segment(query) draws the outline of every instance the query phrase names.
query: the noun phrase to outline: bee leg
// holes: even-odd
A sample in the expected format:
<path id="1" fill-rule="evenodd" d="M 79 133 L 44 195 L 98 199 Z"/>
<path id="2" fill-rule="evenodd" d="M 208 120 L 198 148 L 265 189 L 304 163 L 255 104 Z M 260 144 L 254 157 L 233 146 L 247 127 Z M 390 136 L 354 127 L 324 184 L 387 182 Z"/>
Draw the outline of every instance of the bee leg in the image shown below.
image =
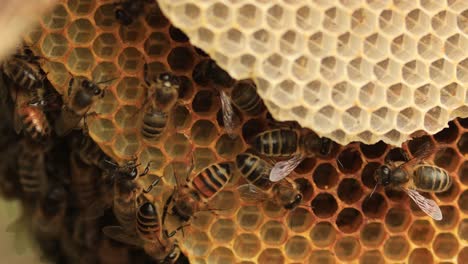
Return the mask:
<path id="1" fill-rule="evenodd" d="M 144 65 L 144 79 L 145 83 L 149 86 L 151 85 L 148 75 L 148 65 L 146 62 Z"/>
<path id="2" fill-rule="evenodd" d="M 153 188 L 153 187 L 157 186 L 161 179 L 161 177 L 157 177 L 159 178 L 155 179 L 155 181 L 153 181 L 153 183 L 145 189 L 142 191 L 145 193 L 149 193 Z"/>
<path id="3" fill-rule="evenodd" d="M 148 174 L 151 163 L 151 161 L 147 163 L 147 165 L 144 170 L 139 176 L 142 177 L 140 176 L 144 176 Z"/>
<path id="4" fill-rule="evenodd" d="M 183 228 L 186 227 L 190 226 L 190 224 L 185 224 L 180 226 L 170 233 L 169 234 L 167 230 L 165 230 L 165 234 L 167 238 L 173 237 L 180 229 L 185 237 Z"/>

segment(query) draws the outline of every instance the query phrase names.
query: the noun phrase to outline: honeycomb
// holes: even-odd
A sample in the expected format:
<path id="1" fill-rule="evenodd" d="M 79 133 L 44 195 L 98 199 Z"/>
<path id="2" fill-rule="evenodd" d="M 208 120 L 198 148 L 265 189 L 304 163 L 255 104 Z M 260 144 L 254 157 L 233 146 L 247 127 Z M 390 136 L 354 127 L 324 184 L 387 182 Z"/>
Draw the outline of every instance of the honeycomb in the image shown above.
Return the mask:
<path id="1" fill-rule="evenodd" d="M 288 1 L 204 1 L 200 3 L 187 0 L 160 0 L 160 5 L 165 15 L 188 35 L 192 43 L 205 51 L 236 79 L 253 78 L 257 84 L 258 92 L 275 119 L 283 121 L 293 120 L 341 144 L 357 141 L 372 144 L 381 140 L 389 144 L 398 145 L 410 138 L 412 133 L 423 130 L 432 135 L 447 126 L 448 121 L 456 117 L 467 117 L 466 98 L 466 87 L 468 72 L 468 57 L 465 48 L 468 43 L 468 3 L 463 0 L 444 1 L 430 0 L 415 1 L 403 0 L 386 1 L 382 0 Z"/>
<path id="2" fill-rule="evenodd" d="M 431 136 L 427 135 L 404 143 L 402 148 L 394 148 L 381 141 L 371 145 L 357 142 L 342 146 L 336 145 L 330 158 L 306 158 L 289 177 L 299 185 L 304 196 L 303 205 L 288 211 L 271 201 L 254 202 L 241 199 L 236 187 L 244 182 L 236 169 L 229 184 L 209 202 L 216 212 L 200 211 L 185 230 L 175 236 L 190 263 L 422 263 L 464 263 L 468 258 L 468 119 L 455 119 L 443 130 Z M 212 50 L 204 46 L 202 50 L 192 45 L 186 35 L 165 18 L 156 3 L 148 3 L 144 13 L 129 26 L 122 26 L 114 19 L 114 1 L 62 0 L 52 12 L 42 17 L 37 26 L 25 36 L 26 43 L 36 43 L 33 50 L 46 58 L 42 66 L 52 84 L 60 94 L 65 94 L 70 78 L 79 74 L 97 82 L 117 78 L 102 85 L 106 87 L 106 95 L 95 104 L 87 121 L 90 136 L 106 154 L 121 163 L 136 157 L 143 167 L 150 162 L 150 173 L 138 180 L 145 186 L 162 176 L 162 182 L 150 192 L 160 212 L 175 183 L 174 174 L 182 182 L 187 174 L 187 162 L 193 158 L 195 173 L 215 162 L 233 161 L 238 154 L 248 150 L 250 140 L 259 133 L 275 126 L 270 115 L 277 116 L 271 106 L 274 101 L 264 100 L 271 112 L 266 109 L 254 114 L 237 112 L 240 124 L 236 131 L 237 137 L 230 137 L 224 129 L 219 92 L 220 88 L 230 94 L 235 81 L 228 76 L 213 80 L 205 71 Z M 387 161 L 404 160 L 402 150 L 414 154 L 424 142 L 432 142 L 438 149 L 427 160 L 447 170 L 453 178 L 453 185 L 446 193 L 430 194 L 441 207 L 445 219 L 438 222 L 431 220 L 401 191 L 379 189 L 370 195 L 376 183 L 373 176 L 377 167 Z M 77 263 L 77 259 L 88 263 L 151 263 L 143 251 L 105 238 L 99 230 L 111 218 L 106 211 L 103 220 L 83 226 L 77 213 L 71 213 L 60 236 L 49 241 L 39 240 L 44 253 L 59 254 L 55 263 Z M 146 94 L 142 72 L 146 62 L 152 76 L 168 70 L 181 78 L 180 98 L 175 108 L 166 132 L 158 141 L 147 141 L 141 135 L 141 112 Z M 343 8 L 303 9 L 313 16 L 330 16 L 325 27 L 336 28 L 333 32 L 320 33 L 325 44 L 334 40 L 331 33 L 346 30 L 342 14 L 348 8 L 362 6 L 358 1 L 339 1 Z M 419 4 L 407 1 L 395 1 L 395 10 L 413 7 L 419 10 L 410 24 L 416 33 L 423 34 L 426 29 L 419 23 L 430 18 L 425 13 L 434 14 L 447 6 L 436 1 L 423 1 Z M 71 164 L 73 173 L 67 172 L 56 176 L 65 178 L 82 175 L 78 180 L 98 178 L 97 168 L 87 164 Z M 19 184 L 2 164 L 1 191 L 7 197 L 18 195 L 13 188 Z M 467 6 L 464 1 L 447 1 L 450 10 L 441 15 L 453 23 L 455 13 L 462 17 Z M 358 35 L 373 29 L 371 25 L 357 19 L 354 34 L 349 35 L 349 43 L 359 46 Z M 368 1 L 357 17 L 372 17 L 374 10 L 385 9 L 382 1 Z M 446 46 L 445 51 L 451 50 L 443 60 L 464 59 L 464 50 Z M 403 29 L 389 21 L 386 34 L 369 43 L 387 42 L 385 37 Z M 250 55 L 245 55 L 239 62 L 226 68 L 234 77 L 244 70 L 237 67 L 249 61 Z M 444 93 L 456 106 L 461 101 L 449 96 L 464 94 L 462 82 L 454 80 L 456 93 Z M 193 4 L 184 6 L 184 14 L 198 18 L 202 11 Z M 224 16 L 232 11 L 217 3 L 211 13 L 220 15 L 225 26 Z M 432 19 L 434 38 L 428 37 L 437 42 L 442 33 L 440 21 Z M 402 142 L 405 133 L 392 130 L 392 136 L 385 141 Z M 280 4 L 270 10 L 273 15 L 269 23 L 278 23 L 276 16 L 283 13 Z M 397 58 L 390 63 L 388 79 L 400 68 Z M 0 141 L 4 146 L 14 145 L 17 135 L 10 135 Z M 57 146 L 70 145 L 68 152 L 73 155 L 73 144 L 66 139 L 56 139 Z M 390 11 L 386 18 L 401 22 L 403 13 Z M 67 151 L 62 150 L 53 164 L 68 165 L 61 155 Z M 180 225 L 175 218 L 168 218 L 169 230 Z M 403 81 L 395 87 L 412 89 L 413 83 Z M 419 71 L 426 61 L 420 58 L 421 63 L 407 64 Z M 381 89 L 388 84 L 387 79 L 381 78 L 375 81 Z M 12 160 L 15 156 L 4 147 L 2 156 Z M 365 58 L 379 55 L 377 44 Z M 467 34 L 459 31 L 458 38 L 462 44 Z M 294 9 L 300 1 L 284 1 Z M 399 40 L 408 45 L 413 40 L 407 36 Z M 327 1 L 315 1 L 318 7 L 328 6 Z M 463 69 L 451 63 L 459 73 L 457 78 L 464 74 Z M 257 80 L 260 95 L 264 95 L 264 86 Z M 335 57 L 329 57 L 330 64 L 339 67 Z M 212 55 L 219 64 L 225 66 L 217 54 Z M 81 209 L 87 205 L 77 201 L 76 206 Z M 207 8 L 211 4 L 205 1 L 199 4 Z M 464 21 L 460 18 L 456 23 L 460 28 Z M 200 31 L 210 36 L 210 28 Z M 264 6 L 271 5 L 266 1 L 258 1 Z M 334 69 L 322 69 L 333 75 Z M 237 30 L 232 36 L 243 37 Z M 392 99 L 397 100 L 399 92 L 395 92 Z M 237 48 L 226 42 L 228 49 Z M 237 7 L 242 1 L 232 1 Z M 401 52 L 412 50 L 400 47 Z M 191 20 L 194 28 L 198 20 Z M 409 123 L 416 119 L 406 117 Z"/>

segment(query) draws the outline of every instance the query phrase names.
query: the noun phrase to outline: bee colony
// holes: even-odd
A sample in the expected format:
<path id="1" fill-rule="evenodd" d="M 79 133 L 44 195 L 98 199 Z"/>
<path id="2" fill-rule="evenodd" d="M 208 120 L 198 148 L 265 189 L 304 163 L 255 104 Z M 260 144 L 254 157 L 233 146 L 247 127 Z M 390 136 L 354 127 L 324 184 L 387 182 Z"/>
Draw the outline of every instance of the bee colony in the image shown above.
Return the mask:
<path id="1" fill-rule="evenodd" d="M 200 26 L 202 10 L 208 9 L 215 18 L 223 17 L 226 5 L 207 1 L 189 5 L 183 1 L 159 1 L 161 7 L 190 37 L 170 22 L 153 0 L 125 1 L 63 0 L 28 33 L 17 53 L 3 62 L 2 117 L 2 193 L 7 198 L 22 199 L 24 210 L 24 221 L 47 259 L 55 263 L 360 263 L 459 263 L 468 262 L 468 165 L 464 158 L 468 152 L 468 120 L 460 118 L 453 120 L 440 132 L 432 134 L 447 125 L 448 118 L 465 114 L 466 50 L 468 2 L 464 1 L 419 1 L 393 1 L 397 12 L 385 13 L 385 1 L 363 1 L 364 8 L 359 9 L 360 1 L 315 1 L 318 9 L 309 11 L 340 28 L 343 10 L 356 9 L 355 30 L 364 31 L 336 38 L 353 46 L 368 42 L 366 58 L 357 59 L 350 73 L 339 75 L 340 81 L 354 83 L 358 75 L 366 75 L 366 65 L 385 55 L 378 52 L 388 39 L 380 36 L 403 34 L 389 62 L 380 63 L 381 78 L 375 81 L 376 87 L 359 88 L 378 97 L 392 90 L 388 109 L 404 111 L 408 98 L 422 100 L 403 119 L 416 129 L 400 130 L 398 121 L 391 133 L 361 137 L 362 133 L 338 129 L 342 125 L 329 120 L 340 132 L 318 134 L 293 122 L 277 122 L 273 117 L 282 118 L 275 97 L 290 100 L 295 93 L 285 86 L 272 95 L 261 80 L 277 82 L 278 67 L 267 75 L 245 75 L 243 71 L 253 55 L 248 54 L 236 60 L 226 60 L 215 48 L 236 49 L 230 44 L 224 47 L 198 42 L 210 36 L 211 25 Z M 371 142 L 381 139 L 397 145 L 409 134 L 423 128 L 433 135 L 420 136 L 393 148 L 382 141 L 369 145 L 357 142 L 341 145 L 331 140 L 346 143 L 352 139 Z M 385 30 L 371 38 L 366 26 L 375 9 L 387 22 Z M 400 68 L 399 58 L 417 40 L 420 44 L 418 58 Z M 336 68 L 346 65 L 336 62 L 323 62 L 322 70 L 337 74 Z M 431 128 L 421 126 L 422 109 L 430 111 Z M 406 33 L 403 25 L 405 9 L 418 11 L 406 17 L 411 26 Z M 268 1 L 258 1 L 258 5 L 269 6 L 276 18 L 279 11 Z M 340 96 L 347 99 L 346 88 L 339 86 Z M 435 28 L 426 38 L 425 24 Z M 281 5 L 296 6 L 296 1 L 283 1 Z M 305 85 L 315 76 L 308 76 L 299 83 Z M 233 8 L 240 8 L 242 1 L 232 1 Z M 371 114 L 366 107 L 358 111 L 363 115 Z M 298 61 L 299 72 L 305 72 L 303 63 Z M 388 83 L 391 78 L 397 79 L 395 88 Z M 298 122 L 308 127 L 304 117 Z M 419 95 L 406 97 L 408 91 Z M 225 37 L 236 39 L 234 32 Z M 369 34 L 365 42 L 360 34 Z M 192 35 L 195 28 L 200 36 Z"/>

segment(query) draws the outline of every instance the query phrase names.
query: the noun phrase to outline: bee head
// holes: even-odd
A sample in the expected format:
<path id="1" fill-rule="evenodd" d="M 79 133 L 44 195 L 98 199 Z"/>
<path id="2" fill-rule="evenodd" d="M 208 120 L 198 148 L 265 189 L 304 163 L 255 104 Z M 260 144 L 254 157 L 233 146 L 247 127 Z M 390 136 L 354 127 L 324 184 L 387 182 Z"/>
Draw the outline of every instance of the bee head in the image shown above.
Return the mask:
<path id="1" fill-rule="evenodd" d="M 168 264 L 175 263 L 179 257 L 181 252 L 179 247 L 176 245 L 174 245 L 169 253 L 164 259 L 159 262 L 161 264 Z"/>
<path id="2" fill-rule="evenodd" d="M 380 184 L 386 186 L 390 184 L 390 180 L 392 171 L 390 167 L 387 165 L 381 165 L 377 170 L 375 175 L 375 179 L 379 185 Z"/>
<path id="3" fill-rule="evenodd" d="M 297 194 L 294 198 L 292 202 L 288 204 L 287 204 L 283 207 L 288 210 L 294 209 L 296 207 L 301 203 L 303 197 L 302 194 Z"/>
<path id="4" fill-rule="evenodd" d="M 91 92 L 94 96 L 98 96 L 102 94 L 104 92 L 96 84 L 86 79 L 84 79 L 81 84 L 84 89 Z"/>
<path id="5" fill-rule="evenodd" d="M 198 201 L 196 197 L 196 193 L 192 193 L 181 192 L 181 195 L 180 195 L 176 198 L 175 205 L 173 208 L 173 213 L 179 216 L 182 221 L 189 221 L 190 217 L 194 214 L 197 209 L 198 205 Z"/>
<path id="6" fill-rule="evenodd" d="M 158 79 L 163 85 L 163 87 L 168 88 L 172 88 L 179 89 L 180 81 L 178 77 L 172 74 L 167 72 L 162 72 L 164 73 L 159 74 Z"/>

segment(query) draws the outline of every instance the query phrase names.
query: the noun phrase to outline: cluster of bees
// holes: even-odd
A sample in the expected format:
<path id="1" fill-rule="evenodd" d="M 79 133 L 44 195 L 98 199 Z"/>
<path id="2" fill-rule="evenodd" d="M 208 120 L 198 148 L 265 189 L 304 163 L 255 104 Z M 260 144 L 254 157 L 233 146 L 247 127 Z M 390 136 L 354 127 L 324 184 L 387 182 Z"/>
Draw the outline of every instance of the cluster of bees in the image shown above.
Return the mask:
<path id="1" fill-rule="evenodd" d="M 19 141 L 14 155 L 8 154 L 14 165 L 16 178 L 10 180 L 22 190 L 22 198 L 28 201 L 28 212 L 34 216 L 33 229 L 41 241 L 59 241 L 64 235 L 70 237 L 75 248 L 90 249 L 103 237 L 142 249 L 149 257 L 161 263 L 183 262 L 175 234 L 186 227 L 197 212 L 218 210 L 210 207 L 210 200 L 225 187 L 236 169 L 246 182 L 237 187 L 242 197 L 259 201 L 272 200 L 289 211 L 302 205 L 303 191 L 299 185 L 287 177 L 305 158 L 317 156 L 328 156 L 332 153 L 335 143 L 308 130 L 299 128 L 294 124 L 272 124 L 274 128 L 257 134 L 249 143 L 251 147 L 248 151 L 237 155 L 234 161 L 214 163 L 195 173 L 193 160 L 187 160 L 189 174 L 185 182 L 178 182 L 182 177 L 173 170 L 176 186 L 173 192 L 165 202 L 162 212 L 158 212 L 149 194 L 162 178 L 157 178 L 148 186 L 141 186 L 137 179 L 148 174 L 150 164 L 140 165 L 136 158 L 119 164 L 104 153 L 87 133 L 87 117 L 97 114 L 91 111 L 95 103 L 103 97 L 110 80 L 97 81 L 71 74 L 65 96 L 58 94 L 47 79 L 47 74 L 41 67 L 41 57 L 34 54 L 31 48 L 24 46 L 13 56 L 0 65 L 6 85 L 5 107 L 11 110 L 10 116 L 11 126 L 6 125 L 6 129 L 13 128 L 16 133 L 11 135 L 11 141 Z M 422 210 L 436 220 L 442 220 L 442 213 L 434 201 L 421 195 L 418 191 L 431 192 L 442 192 L 450 188 L 452 181 L 446 170 L 423 162 L 435 150 L 429 145 L 422 145 L 419 151 L 405 161 L 390 161 L 377 169 L 375 176 L 377 186 L 403 189 Z M 157 77 L 150 76 L 146 63 L 142 74 L 146 85 L 146 99 L 138 112 L 141 136 L 148 141 L 158 141 L 167 130 L 168 123 L 178 102 L 181 82 L 177 76 L 169 72 L 160 73 Z M 222 118 L 227 134 L 236 138 L 237 123 L 236 110 L 252 115 L 263 111 L 264 106 L 251 80 L 235 81 L 212 61 L 208 61 L 197 78 L 207 78 L 218 88 L 222 109 Z M 117 3 L 115 9 L 115 17 L 123 26 L 130 25 L 144 8 L 145 0 Z M 178 218 L 182 224 L 173 230 L 169 230 L 166 221 L 168 215 Z M 227 82 L 233 88 L 229 95 L 223 89 Z M 105 214 L 112 207 L 113 220 L 109 221 Z M 63 243 L 40 243 L 46 245 L 63 247 Z"/>

